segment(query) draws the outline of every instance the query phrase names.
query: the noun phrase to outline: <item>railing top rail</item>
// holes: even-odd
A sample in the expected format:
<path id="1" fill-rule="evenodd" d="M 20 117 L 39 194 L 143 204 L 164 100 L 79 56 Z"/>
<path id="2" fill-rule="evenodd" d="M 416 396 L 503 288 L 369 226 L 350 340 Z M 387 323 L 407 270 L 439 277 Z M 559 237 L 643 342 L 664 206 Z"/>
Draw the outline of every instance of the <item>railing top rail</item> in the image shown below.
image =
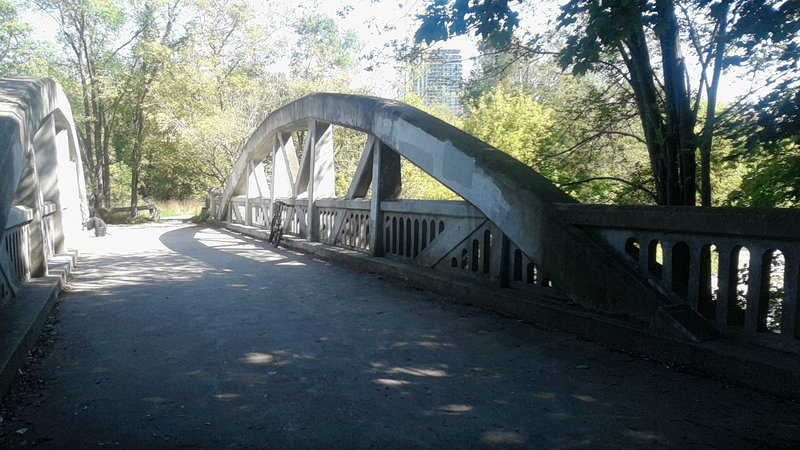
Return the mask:
<path id="1" fill-rule="evenodd" d="M 401 201 L 386 201 L 381 203 L 381 208 L 386 212 L 429 214 L 441 216 L 466 217 L 485 218 L 485 216 L 479 209 L 464 201 L 438 200 L 403 200 Z"/>
<path id="2" fill-rule="evenodd" d="M 33 209 L 22 206 L 15 206 L 10 208 L 8 218 L 5 229 L 8 230 L 22 226 L 23 226 L 29 223 L 33 220 Z"/>
<path id="3" fill-rule="evenodd" d="M 566 219 L 574 225 L 589 227 L 641 230 L 677 234 L 732 236 L 747 238 L 762 238 L 800 242 L 800 209 L 724 208 L 596 205 L 570 204 L 559 204 L 555 207 Z"/>
<path id="4" fill-rule="evenodd" d="M 370 199 L 349 199 L 327 198 L 325 199 L 319 199 L 315 202 L 319 207 L 326 208 L 339 208 L 363 210 L 370 210 Z"/>
<path id="5" fill-rule="evenodd" d="M 49 201 L 45 201 L 42 208 L 42 215 L 45 216 L 53 215 L 57 211 L 57 207 L 56 203 Z"/>
<path id="6" fill-rule="evenodd" d="M 385 201 L 381 202 L 381 210 L 388 213 L 426 214 L 431 215 L 441 216 L 486 218 L 477 208 L 464 201 L 440 200 L 426 200 L 408 199 L 406 200 Z M 364 210 L 369 210 L 370 206 L 370 199 L 340 199 L 330 198 L 328 199 L 320 199 L 315 202 L 319 207 L 330 208 L 340 208 Z"/>

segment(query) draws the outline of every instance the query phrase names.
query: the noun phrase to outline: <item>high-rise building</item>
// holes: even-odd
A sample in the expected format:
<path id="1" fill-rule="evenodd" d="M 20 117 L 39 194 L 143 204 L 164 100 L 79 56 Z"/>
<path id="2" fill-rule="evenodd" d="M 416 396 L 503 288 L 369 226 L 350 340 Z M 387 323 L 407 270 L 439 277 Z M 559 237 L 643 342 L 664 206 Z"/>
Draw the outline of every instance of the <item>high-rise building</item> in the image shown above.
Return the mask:
<path id="1" fill-rule="evenodd" d="M 461 114 L 463 110 L 460 101 L 460 97 L 462 78 L 462 63 L 460 50 L 454 49 L 435 49 L 424 55 L 420 69 L 413 79 L 412 91 L 421 97 L 425 105 L 429 106 L 437 104 L 447 106 L 456 114 Z"/>

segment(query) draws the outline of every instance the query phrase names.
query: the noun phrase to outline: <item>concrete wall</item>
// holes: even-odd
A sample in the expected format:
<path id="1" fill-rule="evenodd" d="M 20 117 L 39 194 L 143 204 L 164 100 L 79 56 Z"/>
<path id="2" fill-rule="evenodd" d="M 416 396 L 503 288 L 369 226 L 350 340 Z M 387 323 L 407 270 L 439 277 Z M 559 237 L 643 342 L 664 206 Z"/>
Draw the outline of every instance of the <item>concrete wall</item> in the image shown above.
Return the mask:
<path id="1" fill-rule="evenodd" d="M 0 241 L 5 233 L 10 207 L 17 205 L 28 207 L 33 211 L 33 220 L 30 225 L 31 272 L 33 276 L 46 275 L 51 246 L 54 253 L 63 253 L 71 244 L 70 239 L 79 234 L 88 214 L 82 163 L 70 105 L 61 87 L 53 79 L 29 78 L 0 78 Z M 45 210 L 45 204 L 55 204 L 55 211 L 51 213 Z M 42 226 L 46 215 L 52 222 L 52 227 Z"/>

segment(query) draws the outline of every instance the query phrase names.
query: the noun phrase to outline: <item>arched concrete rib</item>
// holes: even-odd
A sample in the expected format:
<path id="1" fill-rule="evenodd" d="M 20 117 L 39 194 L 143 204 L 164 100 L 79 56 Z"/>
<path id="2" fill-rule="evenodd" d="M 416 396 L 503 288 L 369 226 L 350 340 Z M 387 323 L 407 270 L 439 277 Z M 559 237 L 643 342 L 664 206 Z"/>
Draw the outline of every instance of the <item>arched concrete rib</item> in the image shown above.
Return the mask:
<path id="1" fill-rule="evenodd" d="M 23 170 L 33 150 L 33 142 L 37 134 L 48 119 L 53 118 L 56 131 L 66 130 L 71 154 L 82 174 L 82 161 L 80 155 L 77 135 L 69 101 L 60 86 L 54 80 L 47 78 L 0 78 L 0 241 L 5 231 L 9 211 L 21 180 Z M 88 215 L 84 180 L 79 176 L 80 205 L 71 205 L 82 209 Z M 39 179 L 31 182 L 39 183 Z"/>
<path id="2" fill-rule="evenodd" d="M 522 250 L 545 268 L 554 283 L 578 303 L 588 308 L 629 315 L 647 322 L 654 318 L 658 308 L 669 303 L 669 299 L 654 288 L 640 275 L 621 262 L 604 247 L 562 218 L 553 205 L 559 203 L 575 203 L 572 198 L 524 164 L 478 139 L 420 110 L 396 101 L 364 96 L 319 93 L 306 96 L 275 111 L 264 120 L 249 140 L 235 165 L 222 199 L 222 205 L 226 208 L 231 196 L 244 193 L 247 180 L 246 167 L 251 160 L 261 161 L 270 154 L 276 132 L 302 128 L 311 120 L 326 122 L 370 133 L 479 209 Z"/>

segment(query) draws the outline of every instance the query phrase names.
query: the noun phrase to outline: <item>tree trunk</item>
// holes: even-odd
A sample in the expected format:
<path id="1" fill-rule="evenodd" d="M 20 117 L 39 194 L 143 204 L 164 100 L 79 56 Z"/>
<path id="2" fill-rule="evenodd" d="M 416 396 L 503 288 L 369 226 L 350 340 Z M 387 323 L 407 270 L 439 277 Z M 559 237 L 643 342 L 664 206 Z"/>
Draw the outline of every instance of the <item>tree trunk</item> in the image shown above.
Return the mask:
<path id="1" fill-rule="evenodd" d="M 658 204 L 664 205 L 673 204 L 675 196 L 676 160 L 668 155 L 668 149 L 663 143 L 664 126 L 656 88 L 654 81 L 654 72 L 650 63 L 650 57 L 643 27 L 637 27 L 636 31 L 626 39 L 625 44 L 627 48 L 620 46 L 620 52 L 631 75 L 630 81 L 647 145 L 656 188 L 656 200 Z"/>
<path id="2" fill-rule="evenodd" d="M 707 92 L 707 107 L 703 130 L 699 140 L 699 146 L 701 162 L 701 205 L 707 207 L 712 206 L 712 194 L 710 174 L 711 168 L 711 154 L 716 117 L 716 109 L 717 97 L 725 49 L 727 42 L 727 26 L 728 14 L 731 0 L 724 0 L 718 21 L 719 30 L 716 39 L 716 47 L 714 51 L 714 66 L 711 83 Z"/>
<path id="3" fill-rule="evenodd" d="M 672 160 L 677 160 L 678 176 L 675 180 L 677 189 L 676 196 L 669 204 L 682 205 L 696 205 L 696 153 L 697 146 L 694 128 L 696 121 L 693 113 L 686 83 L 686 69 L 680 45 L 678 24 L 673 2 L 669 0 L 657 0 L 655 4 L 657 23 L 654 28 L 660 43 L 664 78 L 664 91 L 666 111 L 666 125 L 664 139 L 668 157 Z"/>
<path id="4" fill-rule="evenodd" d="M 141 156 L 144 137 L 144 101 L 148 92 L 148 86 L 145 86 L 141 94 L 138 98 L 135 113 L 136 136 L 132 151 L 132 164 L 131 168 L 132 172 L 131 183 L 130 217 L 135 218 L 138 214 L 138 189 L 141 167 L 142 156 Z"/>

